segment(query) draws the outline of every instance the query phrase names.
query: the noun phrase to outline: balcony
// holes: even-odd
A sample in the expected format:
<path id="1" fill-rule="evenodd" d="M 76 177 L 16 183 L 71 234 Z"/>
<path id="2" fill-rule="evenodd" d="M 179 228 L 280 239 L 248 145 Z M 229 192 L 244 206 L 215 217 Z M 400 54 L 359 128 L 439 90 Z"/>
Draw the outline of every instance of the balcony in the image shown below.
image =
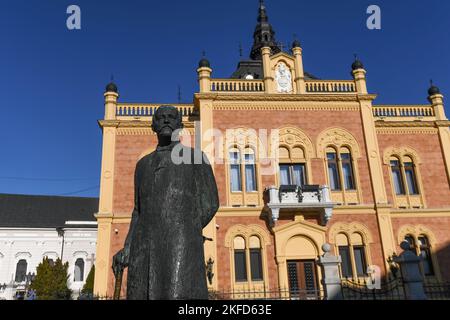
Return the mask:
<path id="1" fill-rule="evenodd" d="M 301 187 L 296 185 L 283 185 L 278 188 L 273 186 L 266 188 L 269 196 L 269 202 L 267 205 L 271 210 L 271 216 L 273 225 L 275 225 L 279 218 L 281 209 L 301 211 L 314 211 L 319 213 L 321 218 L 321 223 L 324 227 L 332 217 L 333 209 L 335 205 L 331 200 L 329 186 L 307 185 Z"/>

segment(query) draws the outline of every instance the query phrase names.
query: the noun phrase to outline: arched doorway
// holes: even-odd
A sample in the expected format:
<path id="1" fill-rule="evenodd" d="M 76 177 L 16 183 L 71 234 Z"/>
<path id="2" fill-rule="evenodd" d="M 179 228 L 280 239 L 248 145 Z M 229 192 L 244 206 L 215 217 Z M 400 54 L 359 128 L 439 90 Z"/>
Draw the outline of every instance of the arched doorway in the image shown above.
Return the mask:
<path id="1" fill-rule="evenodd" d="M 276 257 L 278 268 L 279 286 L 290 298 L 303 299 L 312 299 L 321 297 L 322 288 L 321 281 L 322 276 L 318 261 L 319 255 L 323 254 L 321 247 L 326 241 L 326 228 L 321 226 L 299 219 L 290 223 L 274 228 L 275 238 Z"/>

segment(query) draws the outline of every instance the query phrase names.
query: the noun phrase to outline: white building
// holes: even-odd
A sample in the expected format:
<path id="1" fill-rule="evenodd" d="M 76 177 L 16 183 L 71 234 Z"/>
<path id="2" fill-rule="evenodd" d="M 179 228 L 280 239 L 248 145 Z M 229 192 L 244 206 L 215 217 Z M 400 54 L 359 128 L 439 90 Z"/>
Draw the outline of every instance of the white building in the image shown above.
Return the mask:
<path id="1" fill-rule="evenodd" d="M 94 214 L 98 212 L 98 198 L 84 198 L 43 196 L 9 195 L 0 194 L 0 299 L 14 299 L 17 292 L 25 291 L 26 281 L 26 275 L 36 273 L 36 268 L 45 256 L 54 261 L 62 256 L 62 260 L 69 263 L 69 286 L 76 297 L 86 281 L 87 276 L 95 260 L 97 233 L 97 225 Z"/>

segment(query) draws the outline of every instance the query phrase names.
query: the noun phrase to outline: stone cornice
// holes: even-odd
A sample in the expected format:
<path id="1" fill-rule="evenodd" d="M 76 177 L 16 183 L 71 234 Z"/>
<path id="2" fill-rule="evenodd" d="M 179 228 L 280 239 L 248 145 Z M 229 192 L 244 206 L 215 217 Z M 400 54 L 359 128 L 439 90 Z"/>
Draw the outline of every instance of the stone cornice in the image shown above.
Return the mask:
<path id="1" fill-rule="evenodd" d="M 352 94 L 285 94 L 287 95 L 279 94 L 244 93 L 223 93 L 195 93 L 195 100 L 196 102 L 203 99 L 215 101 L 266 101 L 283 102 L 288 101 L 323 102 L 357 102 L 363 100 L 374 100 L 377 95 L 366 94 L 368 95 Z"/>
<path id="2" fill-rule="evenodd" d="M 98 123 L 101 128 L 109 127 L 120 128 L 146 128 L 151 129 L 151 121 L 147 121 L 125 120 L 98 120 Z M 189 129 L 194 128 L 194 124 L 193 120 L 188 122 L 184 122 L 184 128 L 185 128 Z"/>
<path id="3" fill-rule="evenodd" d="M 439 121 L 435 121 L 437 127 L 450 127 L 450 120 L 437 120 Z"/>
<path id="4" fill-rule="evenodd" d="M 375 121 L 375 126 L 378 128 L 412 128 L 416 127 L 417 128 L 423 127 L 434 128 L 436 127 L 436 121 Z M 448 125 L 450 125 L 450 121 L 449 120 Z"/>
<path id="5" fill-rule="evenodd" d="M 211 109 L 220 111 L 235 110 L 241 110 L 264 111 L 355 111 L 355 112 L 360 110 L 360 106 L 353 104 L 344 105 L 346 104 L 337 105 L 335 104 L 312 104 L 304 105 L 292 104 L 290 105 L 285 103 L 283 104 L 275 104 L 271 103 L 267 104 L 257 104 L 235 103 L 233 102 L 225 103 L 220 102 L 213 105 Z"/>
<path id="6" fill-rule="evenodd" d="M 376 130 L 377 134 L 438 134 L 438 130 L 436 128 L 426 127 L 410 127 L 406 128 L 400 127 L 377 127 Z"/>

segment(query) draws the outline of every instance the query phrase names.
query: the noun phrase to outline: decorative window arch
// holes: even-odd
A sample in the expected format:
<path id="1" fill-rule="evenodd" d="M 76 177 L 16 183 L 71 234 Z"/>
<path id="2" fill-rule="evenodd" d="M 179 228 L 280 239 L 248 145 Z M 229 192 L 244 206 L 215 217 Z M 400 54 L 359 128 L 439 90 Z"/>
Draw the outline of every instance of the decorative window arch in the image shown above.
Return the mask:
<path id="1" fill-rule="evenodd" d="M 408 157 L 412 158 L 413 162 L 418 165 L 422 163 L 421 157 L 420 157 L 418 152 L 412 148 L 408 146 L 403 146 L 401 147 L 390 147 L 384 150 L 383 158 L 384 162 L 384 164 L 389 165 L 390 163 L 390 159 L 392 156 L 396 156 L 400 158 L 407 157 Z"/>
<path id="2" fill-rule="evenodd" d="M 230 269 L 231 281 L 235 286 L 244 285 L 249 285 L 260 282 L 268 282 L 267 253 L 266 248 L 271 242 L 270 237 L 262 227 L 255 225 L 235 225 L 229 229 L 225 237 L 225 246 L 230 250 Z"/>
<path id="3" fill-rule="evenodd" d="M 343 128 L 330 128 L 325 130 L 320 133 L 317 139 L 317 158 L 325 158 L 326 147 L 333 146 L 337 149 L 339 149 L 343 147 L 347 147 L 350 151 L 352 155 L 355 159 L 361 158 L 361 154 L 359 145 L 356 139 L 350 132 Z"/>
<path id="4" fill-rule="evenodd" d="M 423 225 L 405 225 L 400 228 L 398 232 L 397 239 L 398 245 L 399 245 L 404 241 L 406 236 L 409 234 L 417 238 L 420 235 L 426 235 L 431 245 L 433 246 L 437 245 L 437 240 L 433 232 L 427 227 Z"/>
<path id="5" fill-rule="evenodd" d="M 32 257 L 31 253 L 29 252 L 19 252 L 15 254 L 15 257 L 17 260 L 22 259 L 28 259 Z"/>
<path id="6" fill-rule="evenodd" d="M 314 157 L 315 151 L 313 144 L 311 140 L 306 133 L 305 133 L 300 129 L 294 126 L 288 126 L 279 128 L 279 139 L 280 145 L 286 146 L 291 150 L 294 148 L 302 148 L 304 153 L 304 157 L 307 161 Z"/>
<path id="7" fill-rule="evenodd" d="M 369 230 L 364 224 L 354 222 L 349 224 L 343 223 L 336 223 L 331 227 L 329 235 L 329 242 L 335 245 L 335 252 L 340 255 L 342 260 L 341 267 L 341 273 L 343 277 L 350 277 L 354 278 L 366 276 L 367 268 L 371 264 L 370 243 L 373 243 L 373 239 Z"/>
<path id="8" fill-rule="evenodd" d="M 396 207 L 405 208 L 421 208 L 425 207 L 425 199 L 423 193 L 423 189 L 419 167 L 422 162 L 418 152 L 408 146 L 404 146 L 400 147 L 390 147 L 384 150 L 383 161 L 385 165 L 389 167 L 389 173 L 391 182 L 393 199 Z"/>
<path id="9" fill-rule="evenodd" d="M 332 192 L 331 195 L 334 202 L 344 204 L 356 204 L 362 202 L 362 190 L 359 182 L 358 165 L 358 161 L 361 157 L 361 153 L 359 145 L 355 137 L 350 132 L 343 128 L 330 128 L 321 132 L 317 139 L 317 157 L 324 159 L 324 168 L 327 173 L 327 180 Z"/>
<path id="10" fill-rule="evenodd" d="M 296 127 L 292 126 L 287 126 L 279 129 L 279 137 L 278 160 L 279 164 L 278 179 L 279 185 L 286 184 L 296 184 L 298 185 L 309 184 L 313 181 L 312 176 L 311 164 L 310 160 L 315 157 L 315 152 L 313 144 L 309 137 L 303 131 Z"/>

